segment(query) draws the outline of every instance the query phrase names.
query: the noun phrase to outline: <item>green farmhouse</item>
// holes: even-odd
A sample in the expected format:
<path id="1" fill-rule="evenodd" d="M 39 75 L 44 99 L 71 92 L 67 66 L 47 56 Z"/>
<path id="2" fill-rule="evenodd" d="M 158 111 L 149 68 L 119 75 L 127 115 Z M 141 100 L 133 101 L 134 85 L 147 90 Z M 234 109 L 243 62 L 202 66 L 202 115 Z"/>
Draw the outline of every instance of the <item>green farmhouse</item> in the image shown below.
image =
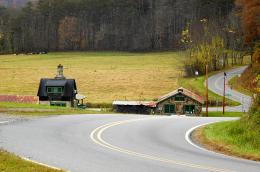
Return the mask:
<path id="1" fill-rule="evenodd" d="M 78 106 L 77 105 L 78 100 L 76 100 L 77 90 L 76 83 L 74 79 L 66 79 L 63 74 L 63 67 L 64 66 L 60 65 L 57 68 L 57 74 L 55 78 L 42 78 L 40 81 L 38 92 L 37 96 L 39 97 L 39 103 L 42 104 L 47 104 L 53 106 L 74 107 Z"/>

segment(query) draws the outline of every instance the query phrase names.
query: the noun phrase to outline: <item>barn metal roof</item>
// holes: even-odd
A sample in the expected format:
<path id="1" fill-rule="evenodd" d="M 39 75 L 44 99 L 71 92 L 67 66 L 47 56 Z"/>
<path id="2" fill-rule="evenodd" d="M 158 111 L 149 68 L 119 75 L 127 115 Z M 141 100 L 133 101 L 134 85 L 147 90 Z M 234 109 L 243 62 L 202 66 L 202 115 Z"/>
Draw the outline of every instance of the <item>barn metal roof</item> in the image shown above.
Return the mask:
<path id="1" fill-rule="evenodd" d="M 156 107 L 156 103 L 155 102 L 147 101 L 124 101 L 116 100 L 115 102 L 114 100 L 112 104 L 114 105 L 118 105 L 127 106 L 127 105 L 132 106 L 140 106 L 140 105 L 152 107 Z"/>
<path id="2" fill-rule="evenodd" d="M 182 87 L 179 88 L 159 98 L 157 102 L 156 103 L 156 104 L 161 102 L 169 98 L 178 94 L 182 94 L 191 98 L 201 103 L 202 104 L 204 104 L 204 100 L 203 97 L 200 96 Z"/>
<path id="3" fill-rule="evenodd" d="M 46 81 L 45 86 L 65 86 L 67 82 L 67 80 L 53 79 L 49 79 L 47 80 Z"/>

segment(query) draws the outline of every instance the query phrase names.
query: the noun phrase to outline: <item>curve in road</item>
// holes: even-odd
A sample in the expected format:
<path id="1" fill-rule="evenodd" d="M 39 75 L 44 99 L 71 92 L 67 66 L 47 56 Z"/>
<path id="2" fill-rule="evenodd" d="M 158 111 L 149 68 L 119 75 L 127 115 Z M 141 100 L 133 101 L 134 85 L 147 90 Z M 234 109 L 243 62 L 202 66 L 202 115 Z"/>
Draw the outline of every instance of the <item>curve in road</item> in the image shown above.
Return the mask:
<path id="1" fill-rule="evenodd" d="M 226 93 L 230 95 L 228 98 L 235 101 L 240 103 L 242 105 L 231 107 L 226 107 L 226 111 L 241 112 L 248 112 L 249 109 L 252 101 L 250 96 L 248 96 L 239 92 L 235 90 L 230 88 L 229 85 L 226 84 Z M 221 96 L 223 96 L 224 82 L 224 72 L 222 72 L 209 77 L 208 82 L 209 85 L 208 86 L 209 90 Z M 247 67 L 248 66 L 244 66 L 242 67 L 241 67 L 225 71 L 227 75 L 226 78 L 226 83 L 228 83 L 228 81 L 234 77 L 243 73 L 243 72 Z M 209 108 L 210 111 L 222 111 L 222 108 Z"/>
<path id="2" fill-rule="evenodd" d="M 113 145 L 107 142 L 102 138 L 102 134 L 107 130 L 112 127 L 113 127 L 127 123 L 135 122 L 143 120 L 148 120 L 148 118 L 144 119 L 130 120 L 115 122 L 101 126 L 97 128 L 93 131 L 92 132 L 90 136 L 93 141 L 103 147 L 116 151 L 130 155 L 152 160 L 175 165 L 179 165 L 181 166 L 194 168 L 211 171 L 214 172 L 234 172 L 222 169 L 204 166 L 204 165 L 193 164 L 191 163 L 173 160 L 160 157 L 158 157 L 142 153 L 137 152 Z"/>
<path id="3" fill-rule="evenodd" d="M 206 123 L 237 119 L 235 118 L 213 118 L 191 117 L 181 117 L 177 116 L 157 117 L 137 115 L 75 115 L 71 116 L 61 116 L 19 121 L 3 125 L 0 125 L 0 147 L 8 151 L 29 159 L 53 166 L 65 169 L 72 172 L 84 172 L 88 171 L 101 172 L 105 171 L 118 172 L 155 172 L 162 171 L 166 172 L 179 171 L 187 172 L 208 171 L 245 171 L 256 172 L 260 171 L 260 163 L 227 156 L 207 151 L 203 151 L 192 146 L 185 140 L 185 134 L 190 128 Z"/>

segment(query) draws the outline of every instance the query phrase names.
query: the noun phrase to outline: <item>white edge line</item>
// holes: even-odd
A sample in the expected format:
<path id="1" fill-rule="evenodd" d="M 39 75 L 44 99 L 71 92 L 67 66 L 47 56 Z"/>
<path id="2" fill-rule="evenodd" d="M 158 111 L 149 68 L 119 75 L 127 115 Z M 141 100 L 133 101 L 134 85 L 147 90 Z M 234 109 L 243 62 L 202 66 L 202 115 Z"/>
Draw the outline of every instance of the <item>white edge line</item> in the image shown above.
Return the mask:
<path id="1" fill-rule="evenodd" d="M 19 157 L 22 159 L 26 161 L 30 162 L 43 166 L 56 170 L 64 171 L 64 170 L 53 166 L 38 162 L 34 160 L 29 159 L 24 157 Z M 69 172 L 68 170 L 67 172 Z"/>
<path id="2" fill-rule="evenodd" d="M 0 121 L 0 124 L 4 124 L 9 123 L 9 121 Z"/>
<path id="3" fill-rule="evenodd" d="M 49 165 L 35 161 L 27 158 L 23 157 L 20 156 L 20 158 L 26 161 L 30 162 L 43 166 L 56 170 L 62 171 L 66 171 L 62 169 L 60 168 L 59 168 Z M 9 123 L 9 121 L 0 121 L 0 124 L 4 124 Z M 69 172 L 68 170 L 67 172 Z"/>
<path id="4" fill-rule="evenodd" d="M 211 151 L 200 146 L 199 146 L 192 141 L 190 137 L 192 132 L 196 129 L 203 126 L 215 123 L 217 122 L 209 122 L 207 123 L 201 124 L 194 127 L 188 130 L 185 135 L 185 139 L 188 143 L 197 148 L 201 150 L 213 153 L 217 153 L 213 151 Z M 217 154 L 219 154 L 218 152 Z M 223 155 L 222 153 L 221 155 Z"/>

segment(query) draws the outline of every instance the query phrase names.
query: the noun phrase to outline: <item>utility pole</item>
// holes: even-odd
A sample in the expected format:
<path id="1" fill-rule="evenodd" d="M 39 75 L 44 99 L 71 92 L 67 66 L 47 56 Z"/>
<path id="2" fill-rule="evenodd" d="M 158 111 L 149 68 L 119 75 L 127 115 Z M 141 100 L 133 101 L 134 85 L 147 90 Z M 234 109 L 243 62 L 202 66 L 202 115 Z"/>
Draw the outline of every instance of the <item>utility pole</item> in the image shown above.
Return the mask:
<path id="1" fill-rule="evenodd" d="M 206 64 L 206 117 L 208 117 L 208 64 Z"/>
<path id="2" fill-rule="evenodd" d="M 226 90 L 226 80 L 225 82 L 226 78 L 226 74 L 224 71 L 224 84 L 223 88 L 224 86 L 223 93 L 223 104 L 222 102 L 223 106 L 223 116 L 225 112 L 225 96 L 226 92 L 225 94 Z"/>

